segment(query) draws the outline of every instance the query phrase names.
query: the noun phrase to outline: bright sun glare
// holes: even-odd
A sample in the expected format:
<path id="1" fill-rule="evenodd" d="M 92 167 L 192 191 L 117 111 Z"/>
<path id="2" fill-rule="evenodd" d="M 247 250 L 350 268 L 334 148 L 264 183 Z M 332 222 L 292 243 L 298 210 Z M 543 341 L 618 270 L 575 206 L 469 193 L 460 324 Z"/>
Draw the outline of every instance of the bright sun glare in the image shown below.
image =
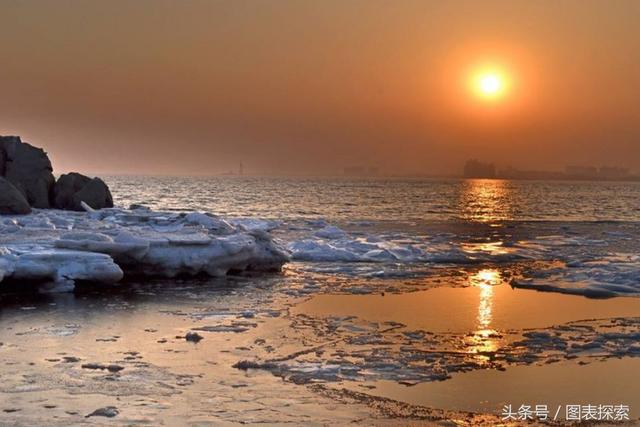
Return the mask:
<path id="1" fill-rule="evenodd" d="M 481 91 L 487 95 L 493 95 L 500 91 L 502 84 L 501 80 L 497 75 L 493 74 L 489 74 L 482 77 L 479 82 Z"/>
<path id="2" fill-rule="evenodd" d="M 474 75 L 472 85 L 474 92 L 483 99 L 490 100 L 496 99 L 501 97 L 505 94 L 507 83 L 505 76 L 499 72 L 495 71 L 483 71 Z"/>

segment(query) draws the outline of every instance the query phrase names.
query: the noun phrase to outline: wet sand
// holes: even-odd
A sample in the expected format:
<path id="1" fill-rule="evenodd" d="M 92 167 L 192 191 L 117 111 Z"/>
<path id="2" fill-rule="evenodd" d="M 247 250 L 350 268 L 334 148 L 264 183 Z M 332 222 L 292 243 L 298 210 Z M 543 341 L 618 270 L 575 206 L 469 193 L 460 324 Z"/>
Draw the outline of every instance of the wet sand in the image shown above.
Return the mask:
<path id="1" fill-rule="evenodd" d="M 322 425 L 331 422 L 348 423 L 361 417 L 370 417 L 368 408 L 347 407 L 259 370 L 247 372 L 231 368 L 236 361 L 251 354 L 256 339 L 267 331 L 285 326 L 278 312 L 258 312 L 255 307 L 269 307 L 270 294 L 255 290 L 219 289 L 213 284 L 180 288 L 165 292 L 160 288 L 139 287 L 139 292 L 110 295 L 57 295 L 32 304 L 19 300 L 1 311 L 3 328 L 0 334 L 0 360 L 3 380 L 0 386 L 0 425 L 76 425 L 108 423 L 112 425 L 218 425 L 261 422 Z M 204 327 L 226 325 L 222 332 L 199 332 L 204 338 L 196 344 L 184 339 L 185 332 Z M 115 406 L 119 413 L 113 418 L 85 417 L 97 408 Z"/>

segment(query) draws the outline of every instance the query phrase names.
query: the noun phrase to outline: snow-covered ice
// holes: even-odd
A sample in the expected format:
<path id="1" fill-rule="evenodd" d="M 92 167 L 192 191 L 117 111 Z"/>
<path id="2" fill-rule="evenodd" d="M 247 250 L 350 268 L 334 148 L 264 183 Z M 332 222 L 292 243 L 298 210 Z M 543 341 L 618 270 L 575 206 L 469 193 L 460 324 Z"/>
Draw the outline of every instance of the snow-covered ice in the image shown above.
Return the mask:
<path id="1" fill-rule="evenodd" d="M 105 283 L 114 283 L 123 278 L 123 271 L 109 256 L 102 253 L 49 249 L 21 251 L 8 249 L 2 257 L 2 264 L 0 264 L 0 279 L 9 279 L 41 282 L 41 291 L 59 292 L 72 291 L 74 287 L 75 281 L 81 280 Z"/>
<path id="2" fill-rule="evenodd" d="M 139 275 L 170 277 L 203 274 L 219 276 L 229 273 L 249 270 L 262 271 L 278 270 L 288 259 L 288 252 L 277 243 L 263 227 L 246 227 L 232 224 L 221 218 L 203 213 L 178 214 L 152 211 L 144 208 L 126 210 L 113 208 L 82 213 L 51 210 L 36 211 L 31 216 L 5 217 L 0 220 L 0 281 L 35 282 L 48 291 L 72 291 L 76 281 L 114 283 L 129 275 Z"/>

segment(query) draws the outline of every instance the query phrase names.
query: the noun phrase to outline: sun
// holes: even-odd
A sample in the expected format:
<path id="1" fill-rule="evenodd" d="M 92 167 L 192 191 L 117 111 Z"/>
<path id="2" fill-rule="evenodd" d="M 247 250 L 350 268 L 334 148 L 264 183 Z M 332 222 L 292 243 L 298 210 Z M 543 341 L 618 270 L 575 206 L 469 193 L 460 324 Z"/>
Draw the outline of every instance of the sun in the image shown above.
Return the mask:
<path id="1" fill-rule="evenodd" d="M 471 81 L 471 87 L 477 96 L 485 100 L 496 100 L 501 98 L 506 94 L 508 87 L 508 80 L 506 76 L 503 72 L 495 70 L 482 70 L 473 74 Z"/>
<path id="2" fill-rule="evenodd" d="M 488 74 L 481 77 L 479 81 L 479 87 L 482 93 L 488 96 L 494 96 L 499 93 L 502 88 L 502 82 L 499 76 L 495 74 Z"/>

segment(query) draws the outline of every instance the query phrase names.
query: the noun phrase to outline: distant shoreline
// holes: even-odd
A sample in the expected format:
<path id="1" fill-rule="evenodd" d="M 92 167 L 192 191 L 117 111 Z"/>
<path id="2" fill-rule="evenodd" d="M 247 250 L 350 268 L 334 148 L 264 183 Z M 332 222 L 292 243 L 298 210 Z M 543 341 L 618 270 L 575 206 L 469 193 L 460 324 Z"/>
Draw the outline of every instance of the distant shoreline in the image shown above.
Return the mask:
<path id="1" fill-rule="evenodd" d="M 263 178 L 286 179 L 324 179 L 347 180 L 372 180 L 395 179 L 461 180 L 485 179 L 490 180 L 523 181 L 548 181 L 589 182 L 640 182 L 640 176 L 635 176 L 616 178 L 610 178 L 567 176 L 533 177 L 516 177 L 499 175 L 492 177 L 466 177 L 462 175 L 426 175 L 416 174 L 398 175 L 400 174 L 358 175 L 326 174 L 253 174 L 237 175 L 215 174 L 194 174 L 190 175 L 174 174 L 159 174 L 101 173 L 105 177 L 145 177 L 168 178 L 192 178 L 201 179 L 212 178 L 235 179 L 252 179 Z"/>
<path id="2" fill-rule="evenodd" d="M 499 176 L 494 177 L 460 177 L 463 179 L 494 179 L 499 180 L 522 181 L 565 181 L 588 182 L 640 182 L 640 176 L 636 176 L 616 178 L 587 177 L 573 176 L 535 177 L 521 177 Z"/>

